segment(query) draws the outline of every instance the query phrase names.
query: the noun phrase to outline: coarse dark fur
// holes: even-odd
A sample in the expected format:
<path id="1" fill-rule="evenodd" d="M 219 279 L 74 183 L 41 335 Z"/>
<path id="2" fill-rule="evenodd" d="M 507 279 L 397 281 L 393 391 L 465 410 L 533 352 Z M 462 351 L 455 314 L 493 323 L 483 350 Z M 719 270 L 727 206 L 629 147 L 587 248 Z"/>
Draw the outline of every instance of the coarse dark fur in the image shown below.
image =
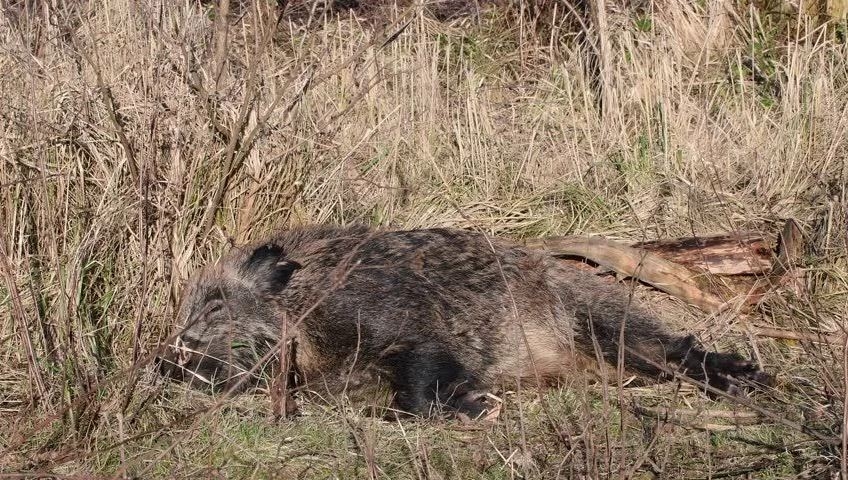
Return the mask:
<path id="1" fill-rule="evenodd" d="M 769 379 L 756 365 L 734 354 L 705 352 L 692 336 L 673 335 L 654 317 L 632 302 L 626 290 L 589 273 L 575 269 L 545 253 L 473 232 L 448 229 L 385 231 L 360 226 L 348 227 L 317 226 L 283 231 L 267 240 L 236 249 L 196 276 L 183 299 L 179 317 L 184 324 L 175 342 L 160 360 L 160 369 L 166 375 L 213 388 L 242 390 L 262 382 L 263 372 L 283 343 L 291 348 L 298 387 L 333 393 L 350 386 L 351 378 L 379 379 L 391 387 L 397 409 L 417 415 L 430 415 L 435 405 L 458 414 L 477 416 L 487 409 L 480 393 L 505 382 L 543 383 L 561 378 L 599 357 L 616 366 L 621 352 L 626 370 L 654 379 L 668 378 L 667 367 L 726 391 L 746 382 L 765 382 Z M 618 344 L 623 334 L 624 349 Z"/>

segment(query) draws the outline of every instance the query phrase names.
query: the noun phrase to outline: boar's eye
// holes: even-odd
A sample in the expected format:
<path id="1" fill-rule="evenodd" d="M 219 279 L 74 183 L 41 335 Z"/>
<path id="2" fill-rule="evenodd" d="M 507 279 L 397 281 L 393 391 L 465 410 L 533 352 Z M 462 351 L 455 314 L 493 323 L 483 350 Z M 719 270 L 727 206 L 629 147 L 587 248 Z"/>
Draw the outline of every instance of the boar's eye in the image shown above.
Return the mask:
<path id="1" fill-rule="evenodd" d="M 214 300 L 214 301 L 207 303 L 206 310 L 206 314 L 208 315 L 212 314 L 217 313 L 223 310 L 224 306 L 224 302 L 220 300 Z"/>
<path id="2" fill-rule="evenodd" d="M 201 312 L 201 316 L 208 316 L 219 313 L 227 307 L 226 296 L 220 287 L 216 287 L 208 292 L 205 297 Z"/>

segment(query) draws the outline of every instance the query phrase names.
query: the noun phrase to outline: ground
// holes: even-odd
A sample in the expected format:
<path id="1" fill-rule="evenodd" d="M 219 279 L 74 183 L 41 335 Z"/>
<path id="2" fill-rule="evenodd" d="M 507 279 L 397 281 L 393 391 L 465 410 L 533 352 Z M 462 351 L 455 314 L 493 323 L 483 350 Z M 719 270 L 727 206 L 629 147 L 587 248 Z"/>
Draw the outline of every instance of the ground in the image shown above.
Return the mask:
<path id="1" fill-rule="evenodd" d="M 0 405 L 0 473 L 118 477 L 335 478 L 825 478 L 845 475 L 843 428 L 846 401 L 845 316 L 848 306 L 848 53 L 845 23 L 723 1 L 608 4 L 581 17 L 556 2 L 483 2 L 448 19 L 416 4 L 379 2 L 379 8 L 291 16 L 264 2 L 222 4 L 111 0 L 86 2 L 4 3 L 0 23 Z M 633 286 L 638 298 L 675 328 L 694 332 L 707 346 L 758 358 L 777 378 L 776 386 L 742 400 L 710 399 L 687 384 L 624 386 L 579 375 L 551 388 L 496 392 L 505 402 L 496 422 L 384 420 L 366 398 L 307 400 L 296 418 L 275 419 L 267 394 L 220 398 L 164 383 L 150 371 L 150 354 L 171 333 L 182 285 L 195 270 L 237 244 L 294 224 L 359 222 L 394 228 L 450 226 L 515 238 L 576 234 L 599 235 L 628 242 L 751 230 L 771 235 L 790 217 L 804 233 L 803 290 L 779 286 L 749 314 L 736 310 L 710 315 L 642 285 Z M 748 334 L 750 325 L 831 334 L 831 342 L 789 341 Z"/>

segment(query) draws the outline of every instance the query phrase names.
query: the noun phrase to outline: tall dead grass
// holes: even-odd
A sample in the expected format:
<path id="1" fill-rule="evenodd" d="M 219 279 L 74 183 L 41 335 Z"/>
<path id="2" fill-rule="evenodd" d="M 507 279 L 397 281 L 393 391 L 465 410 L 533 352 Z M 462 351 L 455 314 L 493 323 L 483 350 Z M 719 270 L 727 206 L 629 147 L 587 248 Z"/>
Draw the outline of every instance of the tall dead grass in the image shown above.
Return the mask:
<path id="1" fill-rule="evenodd" d="M 0 24 L 0 346 L 0 472 L 22 472 L 249 476 L 308 475 L 412 477 L 519 476 L 701 476 L 758 474 L 785 477 L 845 474 L 844 448 L 769 424 L 717 433 L 632 416 L 630 403 L 712 407 L 690 390 L 665 386 L 614 393 L 580 382 L 549 394 L 518 392 L 493 430 L 454 431 L 452 426 L 376 424 L 341 406 L 284 426 L 266 425 L 261 400 L 249 398 L 210 410 L 209 398 L 163 386 L 145 372 L 149 355 L 169 333 L 181 284 L 197 266 L 211 261 L 232 242 L 238 243 L 290 224 L 363 222 L 394 227 L 456 226 L 515 236 L 586 233 L 638 240 L 746 229 L 772 230 L 783 218 L 797 218 L 807 238 L 805 295 L 783 291 L 767 299 L 754 322 L 801 330 L 845 332 L 848 290 L 848 48 L 835 25 L 818 26 L 722 1 L 652 3 L 628 7 L 612 4 L 588 14 L 589 43 L 575 30 L 580 24 L 567 4 L 505 5 L 449 23 L 435 21 L 419 5 L 389 6 L 367 22 L 349 11 L 296 23 L 264 2 L 224 8 L 185 2 L 95 0 L 78 3 L 4 2 Z M 754 346 L 781 384 L 760 400 L 777 414 L 800 422 L 833 439 L 843 435 L 846 359 L 842 346 L 755 340 Z M 739 319 L 730 314 L 707 318 L 668 299 L 652 307 L 711 342 L 745 344 Z"/>

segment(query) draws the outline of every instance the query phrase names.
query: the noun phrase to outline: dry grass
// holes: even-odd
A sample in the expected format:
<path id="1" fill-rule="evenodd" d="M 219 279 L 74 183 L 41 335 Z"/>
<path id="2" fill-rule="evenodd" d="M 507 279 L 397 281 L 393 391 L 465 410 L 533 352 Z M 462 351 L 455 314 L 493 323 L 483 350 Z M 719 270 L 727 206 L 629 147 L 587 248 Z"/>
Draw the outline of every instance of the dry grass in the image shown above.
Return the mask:
<path id="1" fill-rule="evenodd" d="M 662 2 L 627 8 L 608 5 L 593 35 L 605 56 L 585 53 L 565 4 L 538 1 L 539 9 L 518 2 L 445 24 L 414 7 L 384 8 L 384 17 L 363 21 L 350 14 L 314 17 L 308 24 L 277 21 L 272 7 L 262 2 L 234 8 L 229 20 L 194 2 L 94 1 L 65 2 L 4 2 L 0 26 L 0 425 L 0 472 L 150 476 L 443 478 L 704 477 L 822 478 L 845 473 L 842 436 L 848 363 L 842 346 L 745 337 L 743 324 L 844 332 L 848 300 L 848 56 L 844 25 L 815 28 L 801 17 L 769 16 L 729 2 Z M 651 308 L 712 344 L 749 346 L 780 379 L 777 388 L 754 399 L 773 416 L 752 417 L 751 410 L 728 401 L 713 403 L 689 387 L 671 384 L 618 390 L 578 378 L 556 390 L 508 393 L 503 415 L 493 427 L 440 422 L 389 423 L 363 414 L 361 403 L 306 404 L 304 417 L 281 423 L 270 421 L 267 397 L 247 396 L 225 402 L 156 381 L 147 368 L 148 355 L 169 334 L 181 281 L 228 246 L 282 226 L 311 222 L 361 222 L 398 227 L 450 225 L 521 237 L 589 232 L 633 241 L 750 228 L 772 231 L 786 217 L 798 218 L 806 236 L 806 294 L 777 291 L 753 318 L 705 315 L 651 292 Z M 775 421 L 779 417 L 807 427 L 808 433 Z"/>

